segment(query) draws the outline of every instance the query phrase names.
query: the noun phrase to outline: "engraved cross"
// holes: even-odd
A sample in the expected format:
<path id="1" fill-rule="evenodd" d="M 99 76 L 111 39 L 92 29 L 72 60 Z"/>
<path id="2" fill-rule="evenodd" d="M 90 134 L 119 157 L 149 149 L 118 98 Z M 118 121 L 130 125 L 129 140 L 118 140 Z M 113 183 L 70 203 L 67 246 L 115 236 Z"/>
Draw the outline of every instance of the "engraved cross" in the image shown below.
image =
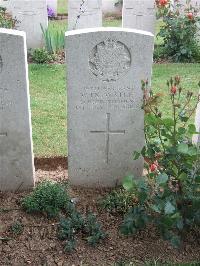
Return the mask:
<path id="1" fill-rule="evenodd" d="M 106 130 L 104 131 L 97 131 L 99 130 L 94 131 L 90 131 L 90 133 L 106 134 L 105 135 L 105 144 L 106 148 L 105 149 L 106 162 L 108 165 L 109 161 L 109 157 L 110 145 L 110 135 L 121 134 L 125 134 L 125 130 L 111 130 L 110 127 L 110 113 L 107 113 L 106 116 L 107 122 L 106 126 Z"/>

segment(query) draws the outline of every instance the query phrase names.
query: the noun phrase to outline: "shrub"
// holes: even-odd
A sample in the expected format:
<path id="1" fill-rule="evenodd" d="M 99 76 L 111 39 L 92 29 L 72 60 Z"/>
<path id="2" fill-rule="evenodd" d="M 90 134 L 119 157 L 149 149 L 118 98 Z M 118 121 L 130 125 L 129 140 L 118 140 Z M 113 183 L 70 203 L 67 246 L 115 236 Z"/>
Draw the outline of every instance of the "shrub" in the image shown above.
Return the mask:
<path id="1" fill-rule="evenodd" d="M 102 200 L 101 199 L 100 204 L 101 208 L 105 209 L 110 212 L 113 213 L 123 213 L 127 212 L 128 209 L 135 204 L 133 195 L 127 191 L 123 189 L 118 189 L 120 190 L 114 190 L 109 194 Z"/>
<path id="2" fill-rule="evenodd" d="M 29 213 L 40 213 L 45 214 L 50 217 L 54 217 L 58 216 L 61 211 L 68 211 L 70 203 L 70 199 L 67 192 L 66 188 L 63 184 L 50 182 L 51 181 L 44 181 L 38 185 L 30 195 L 25 197 L 22 201 L 22 207 Z"/>
<path id="3" fill-rule="evenodd" d="M 33 62 L 39 64 L 43 64 L 48 63 L 54 59 L 55 59 L 53 55 L 49 54 L 44 48 L 36 48 L 36 50 L 35 48 L 31 54 L 31 57 Z"/>
<path id="4" fill-rule="evenodd" d="M 133 234 L 145 227 L 148 223 L 152 223 L 157 227 L 164 239 L 169 240 L 175 247 L 179 246 L 183 237 L 190 229 L 200 225 L 200 160 L 200 148 L 192 144 L 191 137 L 193 134 L 197 133 L 194 125 L 189 122 L 198 102 L 197 97 L 195 107 L 190 103 L 195 100 L 192 92 L 184 90 L 180 83 L 180 77 L 171 78 L 167 83 L 168 87 L 168 93 L 171 103 L 172 116 L 165 118 L 159 108 L 162 96 L 159 94 L 154 95 L 152 91 L 148 96 L 148 82 L 142 82 L 142 87 L 144 94 L 144 102 L 142 107 L 145 112 L 145 130 L 146 146 L 139 152 L 134 152 L 134 158 L 135 160 L 142 156 L 145 158 L 145 169 L 147 174 L 143 177 L 137 179 L 130 175 L 124 179 L 123 185 L 126 190 L 133 193 L 136 198 L 138 203 L 130 209 L 125 216 L 124 222 L 121 227 L 121 231 L 126 234 Z"/>
<path id="5" fill-rule="evenodd" d="M 176 6 L 172 8 L 170 1 L 166 0 L 157 0 L 158 13 L 157 14 L 158 18 L 163 20 L 164 23 L 162 25 L 158 36 L 162 37 L 164 41 L 164 48 L 163 55 L 168 58 L 172 58 L 176 62 L 189 62 L 200 61 L 200 48 L 197 40 L 198 30 L 198 23 L 200 22 L 200 18 L 198 14 L 199 10 L 197 7 L 193 7 L 188 0 L 188 4 L 184 7 L 176 0 L 175 3 Z"/>
<path id="6" fill-rule="evenodd" d="M 100 240 L 105 238 L 107 236 L 106 235 L 102 229 L 102 225 L 98 223 L 95 215 L 91 213 L 90 213 L 84 218 L 74 207 L 74 209 L 68 218 L 63 218 L 60 220 L 58 234 L 58 238 L 66 241 L 64 250 L 67 252 L 71 252 L 75 247 L 76 246 L 76 242 L 75 237 L 77 233 L 82 232 L 85 236 L 86 234 L 86 239 L 88 243 L 89 244 L 93 246 L 94 246 L 101 241 Z"/>
<path id="7" fill-rule="evenodd" d="M 17 26 L 15 25 L 19 22 L 17 20 L 12 18 L 12 16 L 11 16 L 6 12 L 6 8 L 0 7 L 0 28 L 4 28 L 13 29 Z"/>

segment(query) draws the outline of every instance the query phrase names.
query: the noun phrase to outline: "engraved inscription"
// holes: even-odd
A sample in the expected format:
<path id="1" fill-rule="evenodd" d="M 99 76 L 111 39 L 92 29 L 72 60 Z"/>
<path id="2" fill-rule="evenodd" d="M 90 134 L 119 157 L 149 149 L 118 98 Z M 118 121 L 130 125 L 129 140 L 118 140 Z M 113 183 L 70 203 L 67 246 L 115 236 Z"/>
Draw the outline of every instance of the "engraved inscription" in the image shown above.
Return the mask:
<path id="1" fill-rule="evenodd" d="M 92 73 L 98 78 L 103 81 L 108 81 L 106 82 L 114 81 L 118 80 L 120 77 L 127 73 L 130 68 L 131 64 L 131 55 L 129 50 L 126 46 L 126 45 L 116 40 L 112 39 L 108 39 L 96 45 L 92 50 L 90 54 L 89 62 L 89 66 Z"/>
<path id="2" fill-rule="evenodd" d="M 0 74 L 2 72 L 3 68 L 3 61 L 1 55 L 0 56 Z"/>
<path id="3" fill-rule="evenodd" d="M 94 86 L 90 87 L 85 87 L 80 90 L 81 91 L 79 99 L 76 104 L 75 108 L 79 110 L 84 110 L 88 109 L 93 110 L 101 110 L 105 109 L 110 110 L 125 110 L 129 109 L 140 108 L 141 104 L 140 102 L 139 105 L 135 99 L 136 97 L 135 92 L 136 90 L 132 87 L 120 87 L 118 88 L 114 86 L 101 86 L 97 87 Z"/>
<path id="4" fill-rule="evenodd" d="M 106 130 L 104 131 L 94 130 L 96 131 L 90 131 L 90 133 L 103 134 L 105 134 L 105 161 L 108 165 L 109 161 L 109 156 L 110 140 L 110 135 L 119 134 L 125 134 L 125 130 L 111 130 L 110 127 L 110 113 L 107 113 L 106 116 L 107 122 L 106 126 Z"/>
<path id="5" fill-rule="evenodd" d="M 7 137 L 8 133 L 7 135 L 7 132 L 3 132 L 1 133 L 0 131 L 0 137 Z"/>

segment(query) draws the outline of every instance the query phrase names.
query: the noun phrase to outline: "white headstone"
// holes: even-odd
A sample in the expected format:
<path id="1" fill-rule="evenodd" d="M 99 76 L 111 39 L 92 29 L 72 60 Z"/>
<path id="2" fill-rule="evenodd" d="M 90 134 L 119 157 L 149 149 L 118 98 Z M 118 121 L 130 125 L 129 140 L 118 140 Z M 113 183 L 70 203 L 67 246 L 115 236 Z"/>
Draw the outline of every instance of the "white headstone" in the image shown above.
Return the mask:
<path id="1" fill-rule="evenodd" d="M 30 48 L 37 48 L 42 46 L 42 42 L 43 38 L 42 32 L 40 24 L 42 25 L 44 29 L 46 29 L 48 25 L 47 7 L 47 3 L 46 0 L 16 0 L 18 1 L 13 1 L 12 11 L 13 17 L 17 17 L 16 18 L 19 22 L 19 24 L 17 24 L 17 30 L 21 30 L 26 32 L 27 40 L 27 47 Z"/>
<path id="2" fill-rule="evenodd" d="M 155 32 L 156 15 L 155 6 L 155 1 L 153 0 L 123 0 L 123 15 L 122 24 L 124 28 L 131 28 L 135 29 L 148 31 L 154 34 Z"/>
<path id="3" fill-rule="evenodd" d="M 86 186 L 115 186 L 124 177 L 128 174 L 134 174 L 141 177 L 143 170 L 143 159 L 133 161 L 132 156 L 133 152 L 141 150 L 144 145 L 144 114 L 141 108 L 142 104 L 143 94 L 141 88 L 141 79 L 151 79 L 151 74 L 154 38 L 151 33 L 129 29 L 115 28 L 98 28 L 100 29 L 77 30 L 66 33 L 67 58 L 68 74 L 68 144 L 69 176 L 72 184 Z"/>
<path id="4" fill-rule="evenodd" d="M 102 25 L 102 0 L 69 0 L 68 3 L 68 29 L 71 30 L 89 28 L 97 27 L 101 27 Z"/>
<path id="5" fill-rule="evenodd" d="M 26 57 L 27 51 L 25 41 L 25 34 L 26 33 L 12 30 L 0 29 L 0 191 L 14 191 L 27 189 L 33 187 L 34 183 L 34 174 L 32 146 L 32 139 L 31 128 L 29 94 L 28 73 L 27 59 Z"/>
<path id="6" fill-rule="evenodd" d="M 57 0 L 47 0 L 47 3 L 48 7 L 52 8 L 52 9 L 54 12 L 55 16 L 57 16 Z"/>

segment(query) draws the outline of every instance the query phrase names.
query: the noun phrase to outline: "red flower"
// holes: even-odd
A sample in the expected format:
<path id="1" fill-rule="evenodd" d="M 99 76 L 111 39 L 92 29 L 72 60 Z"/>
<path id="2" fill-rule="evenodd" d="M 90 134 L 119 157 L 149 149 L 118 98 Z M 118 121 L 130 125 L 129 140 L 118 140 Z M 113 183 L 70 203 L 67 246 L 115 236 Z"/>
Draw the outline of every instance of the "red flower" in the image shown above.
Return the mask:
<path id="1" fill-rule="evenodd" d="M 172 94 L 176 94 L 177 90 L 176 86 L 172 86 L 171 88 L 171 92 Z"/>
<path id="2" fill-rule="evenodd" d="M 154 163 L 150 165 L 150 171 L 153 172 L 157 170 L 158 165 L 155 163 Z"/>
<path id="3" fill-rule="evenodd" d="M 188 19 L 191 20 L 193 19 L 193 13 L 191 12 L 190 11 L 187 15 Z"/>
<path id="4" fill-rule="evenodd" d="M 168 0 L 159 0 L 159 5 L 163 7 L 167 5 L 168 4 Z"/>

